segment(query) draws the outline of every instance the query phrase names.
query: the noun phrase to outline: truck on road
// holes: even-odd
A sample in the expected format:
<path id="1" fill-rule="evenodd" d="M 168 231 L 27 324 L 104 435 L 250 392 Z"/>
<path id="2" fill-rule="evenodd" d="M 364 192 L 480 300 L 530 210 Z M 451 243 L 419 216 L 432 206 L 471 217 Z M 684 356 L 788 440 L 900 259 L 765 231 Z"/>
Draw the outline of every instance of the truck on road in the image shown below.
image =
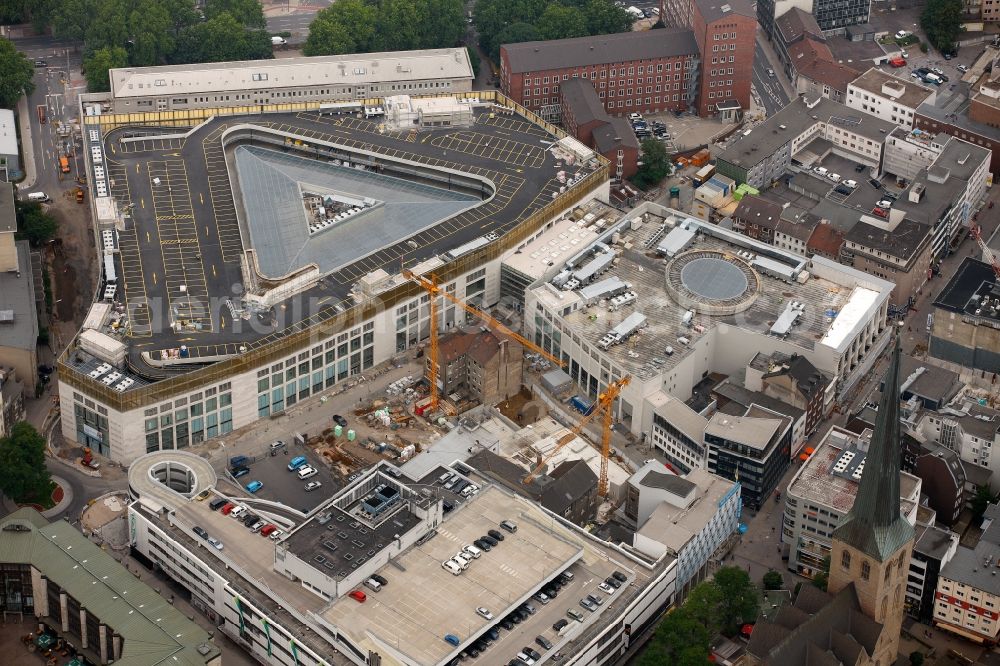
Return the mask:
<path id="1" fill-rule="evenodd" d="M 60 172 L 65 173 L 70 173 L 70 165 L 68 156 L 63 155 L 59 157 Z"/>

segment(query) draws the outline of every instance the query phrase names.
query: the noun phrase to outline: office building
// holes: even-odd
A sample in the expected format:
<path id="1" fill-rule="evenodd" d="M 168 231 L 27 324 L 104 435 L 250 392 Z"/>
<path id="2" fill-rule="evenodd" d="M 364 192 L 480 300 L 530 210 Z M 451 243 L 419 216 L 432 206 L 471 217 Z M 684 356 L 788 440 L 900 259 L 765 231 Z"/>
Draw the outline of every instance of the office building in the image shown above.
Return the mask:
<path id="1" fill-rule="evenodd" d="M 581 78 L 573 78 L 560 85 L 561 123 L 565 130 L 606 158 L 610 164 L 609 173 L 613 181 L 620 182 L 633 176 L 638 169 L 639 141 L 631 125 L 623 118 L 609 116 L 592 82 Z"/>
<path id="2" fill-rule="evenodd" d="M 998 505 L 992 504 L 984 515 L 983 532 L 976 547 L 959 546 L 950 560 L 941 568 L 935 593 L 933 626 L 971 641 L 985 645 L 994 645 L 1000 636 L 1000 578 L 996 574 L 1000 568 L 1000 524 L 996 521 Z"/>
<path id="3" fill-rule="evenodd" d="M 912 80 L 905 80 L 876 68 L 872 68 L 848 84 L 846 106 L 870 114 L 908 130 L 913 127 L 916 110 L 922 103 L 935 104 L 936 92 L 933 88 L 921 85 Z"/>
<path id="4" fill-rule="evenodd" d="M 705 430 L 704 439 L 707 450 L 708 470 L 725 478 L 740 481 L 744 505 L 758 510 L 770 498 L 791 460 L 792 419 L 755 405 L 740 416 L 735 416 L 719 412 L 711 417 Z"/>
<path id="5" fill-rule="evenodd" d="M 13 368 L 28 394 L 34 395 L 37 378 L 38 359 L 37 354 L 38 325 L 35 286 L 30 258 L 30 249 L 28 240 L 15 240 L 17 229 L 13 186 L 7 183 L 0 183 L 0 367 Z"/>
<path id="6" fill-rule="evenodd" d="M 13 111 L 9 109 L 0 109 L 0 180 L 9 182 L 21 175 L 21 171 L 18 144 L 18 135 Z"/>
<path id="7" fill-rule="evenodd" d="M 742 507 L 740 484 L 697 469 L 681 477 L 667 470 L 658 461 L 649 461 L 629 479 L 623 511 L 626 518 L 637 526 L 632 545 L 646 556 L 657 558 L 668 552 L 677 558 L 677 589 L 679 601 L 709 573 L 710 562 L 719 562 L 737 534 Z"/>
<path id="8" fill-rule="evenodd" d="M 471 91 L 474 75 L 465 48 L 449 48 L 429 50 L 305 57 L 233 62 L 202 63 L 145 67 L 114 68 L 109 71 L 111 95 L 105 103 L 113 113 L 177 111 L 241 107 L 263 107 L 301 103 L 359 102 L 401 94 L 420 95 Z"/>
<path id="9" fill-rule="evenodd" d="M 931 321 L 929 352 L 934 357 L 966 367 L 994 373 L 1000 364 L 1000 284 L 990 265 L 971 257 L 967 257 L 939 292 L 933 304 L 933 317 Z"/>
<path id="10" fill-rule="evenodd" d="M 690 28 L 693 32 L 701 55 L 701 74 L 698 78 L 697 112 L 700 117 L 718 117 L 724 120 L 737 121 L 750 109 L 757 22 L 750 0 L 690 0 L 693 8 Z"/>
<path id="11" fill-rule="evenodd" d="M 824 437 L 793 477 L 785 494 L 781 541 L 789 545 L 788 569 L 811 579 L 820 570 L 825 558 L 830 557 L 833 532 L 854 503 L 871 448 L 872 430 L 857 435 L 835 426 Z M 920 477 L 900 471 L 900 507 L 910 524 L 916 523 L 922 484 Z"/>
<path id="12" fill-rule="evenodd" d="M 589 79 L 608 114 L 618 116 L 634 113 L 656 113 L 664 111 L 682 111 L 694 107 L 698 92 L 699 60 L 698 44 L 691 29 L 677 28 L 664 31 L 644 31 L 502 45 L 500 52 L 500 87 L 503 94 L 546 119 L 557 120 L 561 114 L 561 84 L 574 78 Z"/>

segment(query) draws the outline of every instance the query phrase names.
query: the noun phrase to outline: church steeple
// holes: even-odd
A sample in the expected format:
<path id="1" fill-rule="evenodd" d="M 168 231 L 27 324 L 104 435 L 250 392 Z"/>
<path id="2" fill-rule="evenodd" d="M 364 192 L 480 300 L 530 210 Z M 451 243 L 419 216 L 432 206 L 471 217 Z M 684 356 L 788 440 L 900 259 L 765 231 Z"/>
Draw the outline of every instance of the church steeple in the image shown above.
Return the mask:
<path id="1" fill-rule="evenodd" d="M 900 464 L 901 458 L 900 423 L 900 338 L 897 333 L 889 369 L 886 374 L 873 436 L 853 507 L 833 533 L 833 540 L 841 542 L 883 563 L 914 537 L 914 529 L 900 513 Z"/>

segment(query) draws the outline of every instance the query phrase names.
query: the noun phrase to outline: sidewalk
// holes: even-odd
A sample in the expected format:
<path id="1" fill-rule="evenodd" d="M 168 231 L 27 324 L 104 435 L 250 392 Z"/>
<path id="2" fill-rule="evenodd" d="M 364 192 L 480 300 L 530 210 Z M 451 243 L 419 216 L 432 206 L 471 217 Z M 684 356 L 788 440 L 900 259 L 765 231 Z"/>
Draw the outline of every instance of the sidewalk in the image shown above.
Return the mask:
<path id="1" fill-rule="evenodd" d="M 22 95 L 17 104 L 17 108 L 20 130 L 23 159 L 23 168 L 27 177 L 17 186 L 19 190 L 29 190 L 33 188 L 37 178 L 34 156 L 34 147 L 31 133 L 30 112 L 26 95 Z"/>

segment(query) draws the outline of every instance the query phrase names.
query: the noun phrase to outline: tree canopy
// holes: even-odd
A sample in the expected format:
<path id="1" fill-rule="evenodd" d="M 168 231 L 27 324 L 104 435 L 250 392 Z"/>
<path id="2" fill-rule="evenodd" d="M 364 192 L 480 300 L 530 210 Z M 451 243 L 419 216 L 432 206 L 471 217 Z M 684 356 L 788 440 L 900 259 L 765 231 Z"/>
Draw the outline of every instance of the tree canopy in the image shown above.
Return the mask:
<path id="1" fill-rule="evenodd" d="M 931 45 L 943 52 L 952 50 L 955 46 L 957 39 L 963 30 L 963 5 L 962 0 L 927 0 L 920 18 L 920 23 Z"/>
<path id="2" fill-rule="evenodd" d="M 547 39 L 556 39 L 630 31 L 632 20 L 623 7 L 616 6 L 611 0 L 562 0 L 558 2 L 547 2 L 543 0 L 478 0 L 474 12 L 475 25 L 483 48 L 492 59 L 498 59 L 501 44 Z M 531 33 L 523 27 L 514 26 L 529 26 L 535 30 Z"/>
<path id="3" fill-rule="evenodd" d="M 781 573 L 772 569 L 767 572 L 763 577 L 762 582 L 765 590 L 777 590 L 782 589 L 784 582 Z"/>
<path id="4" fill-rule="evenodd" d="M 657 139 L 652 138 L 641 141 L 641 163 L 636 174 L 631 179 L 634 184 L 644 190 L 655 186 L 672 172 L 672 167 L 669 156 L 663 143 Z"/>
<path id="5" fill-rule="evenodd" d="M 5 471 L 0 476 L 0 490 L 16 502 L 32 500 L 43 496 L 51 489 L 51 476 L 45 465 L 45 440 L 30 423 L 21 421 L 13 426 L 9 437 L 0 439 L 0 467 Z"/>
<path id="6" fill-rule="evenodd" d="M 744 569 L 733 567 L 723 567 L 716 572 L 713 578 L 698 585 L 691 591 L 684 603 L 670 611 L 657 628 L 652 639 L 638 661 L 638 666 L 657 666 L 664 664 L 683 666 L 703 666 L 708 660 L 711 639 L 721 630 L 729 634 L 735 634 L 742 623 L 755 621 L 759 611 L 760 593 Z"/>
<path id="7" fill-rule="evenodd" d="M 304 49 L 305 55 L 322 55 L 452 47 L 460 44 L 465 28 L 462 0 L 380 0 L 374 4 L 361 0 L 339 0 L 318 13 L 311 25 Z"/>
<path id="8" fill-rule="evenodd" d="M 34 89 L 33 77 L 34 73 L 34 66 L 23 53 L 19 52 L 7 38 L 0 38 L 0 107 L 13 109 L 22 95 L 31 93 Z"/>
<path id="9" fill-rule="evenodd" d="M 43 210 L 39 202 L 16 202 L 16 215 L 19 237 L 27 239 L 32 246 L 41 246 L 56 236 L 57 224 L 55 219 Z"/>
<path id="10" fill-rule="evenodd" d="M 108 90 L 108 67 L 116 67 L 266 58 L 272 57 L 270 39 L 259 0 L 206 0 L 203 13 L 195 8 L 195 0 L 43 0 L 55 37 L 84 41 L 84 59 L 89 91 Z"/>

